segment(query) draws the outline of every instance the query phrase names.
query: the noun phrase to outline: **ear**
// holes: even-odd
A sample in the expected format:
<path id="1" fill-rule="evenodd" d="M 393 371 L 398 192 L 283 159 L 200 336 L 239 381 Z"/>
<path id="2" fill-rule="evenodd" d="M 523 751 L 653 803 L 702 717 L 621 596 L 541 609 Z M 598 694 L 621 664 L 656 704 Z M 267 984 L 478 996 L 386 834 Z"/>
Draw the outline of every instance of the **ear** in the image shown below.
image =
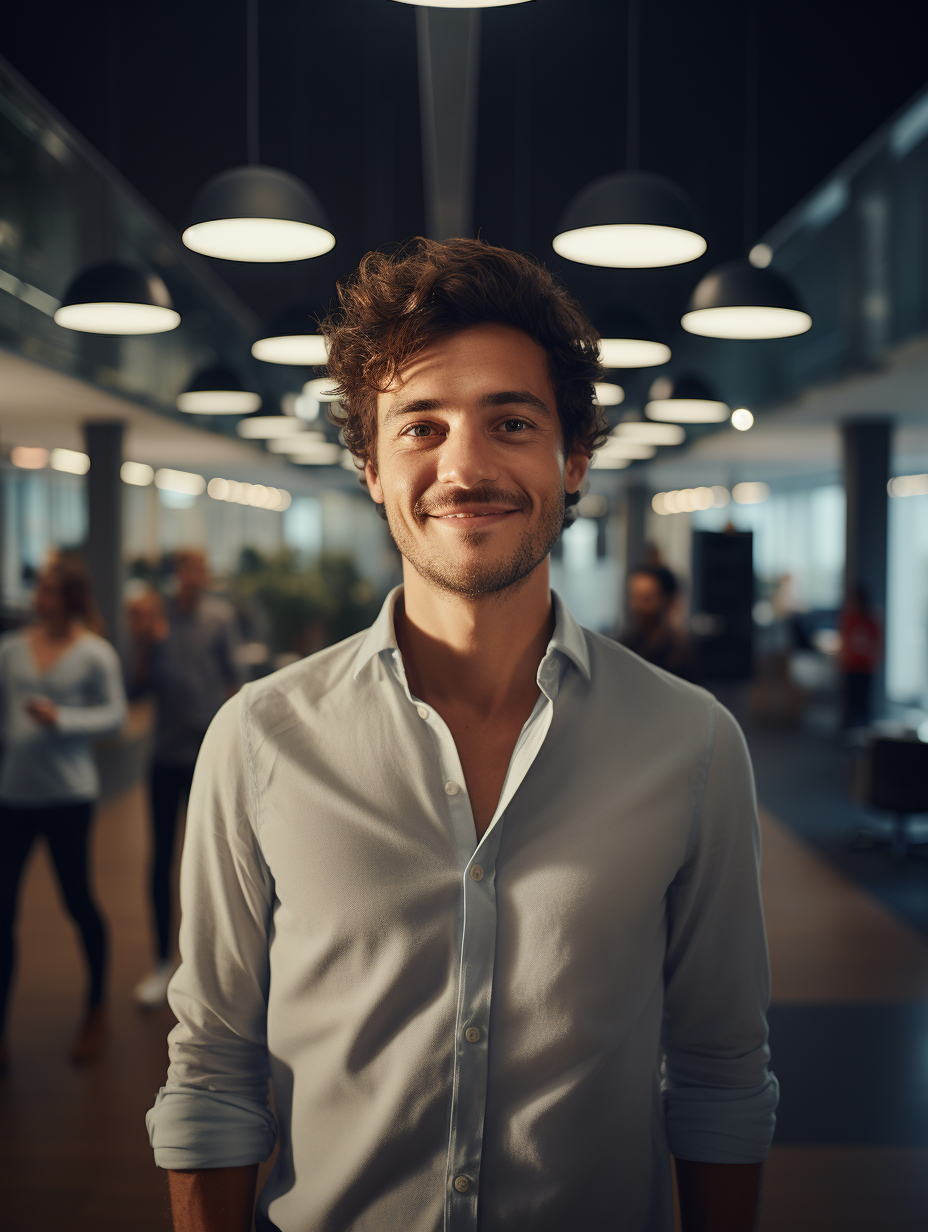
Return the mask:
<path id="1" fill-rule="evenodd" d="M 567 493 L 572 494 L 578 491 L 584 480 L 591 461 L 591 456 L 584 451 L 574 450 L 568 456 L 565 462 L 564 481 L 564 488 Z"/>
<path id="2" fill-rule="evenodd" d="M 371 496 L 375 503 L 382 505 L 384 504 L 384 496 L 379 477 L 371 461 L 366 461 L 364 468 L 364 474 L 366 483 Z"/>

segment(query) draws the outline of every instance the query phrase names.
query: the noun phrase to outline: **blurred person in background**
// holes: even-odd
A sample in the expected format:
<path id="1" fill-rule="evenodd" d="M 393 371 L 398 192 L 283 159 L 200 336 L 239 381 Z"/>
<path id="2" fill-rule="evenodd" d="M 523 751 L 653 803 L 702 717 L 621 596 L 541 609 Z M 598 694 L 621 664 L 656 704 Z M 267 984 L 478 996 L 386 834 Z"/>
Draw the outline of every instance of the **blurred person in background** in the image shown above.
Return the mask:
<path id="1" fill-rule="evenodd" d="M 206 592 L 211 582 L 204 552 L 185 548 L 173 557 L 177 591 L 165 602 L 155 590 L 138 597 L 128 606 L 128 623 L 133 646 L 129 675 L 133 696 L 149 690 L 154 696 L 156 709 L 153 756 L 150 772 L 150 793 L 153 845 L 150 888 L 157 946 L 155 969 L 134 990 L 138 1004 L 153 1008 L 165 1002 L 167 986 L 174 971 L 175 922 L 172 909 L 171 874 L 181 801 L 187 798 L 201 741 L 214 715 L 241 684 L 235 654 L 240 641 L 235 611 L 226 600 Z"/>
<path id="2" fill-rule="evenodd" d="M 869 727 L 872 716 L 873 679 L 882 659 L 882 628 L 870 605 L 868 592 L 862 585 L 853 589 L 840 615 L 840 634 L 841 638 L 840 663 L 843 679 L 843 724 L 846 729 Z"/>
<path id="3" fill-rule="evenodd" d="M 673 572 L 663 564 L 649 563 L 638 567 L 631 572 L 628 579 L 628 621 L 617 641 L 647 661 L 684 679 L 693 680 L 693 668 L 689 642 L 678 622 L 679 597 L 679 583 Z"/>
<path id="4" fill-rule="evenodd" d="M 14 967 L 16 900 L 24 866 L 36 838 L 45 835 L 65 904 L 79 931 L 90 976 L 86 1012 L 69 1054 L 74 1064 L 85 1063 L 98 1052 L 105 1034 L 104 999 L 108 949 L 106 929 L 91 891 L 88 874 L 88 840 L 99 783 L 93 748 L 94 738 L 117 733 L 127 716 L 119 657 L 104 637 L 87 570 L 80 558 L 60 554 L 39 573 L 34 596 L 35 624 L 0 638 L 0 704 L 3 716 L 4 745 L 0 771 L 0 1026 L 0 1070 L 8 1066 L 4 1019 Z"/>

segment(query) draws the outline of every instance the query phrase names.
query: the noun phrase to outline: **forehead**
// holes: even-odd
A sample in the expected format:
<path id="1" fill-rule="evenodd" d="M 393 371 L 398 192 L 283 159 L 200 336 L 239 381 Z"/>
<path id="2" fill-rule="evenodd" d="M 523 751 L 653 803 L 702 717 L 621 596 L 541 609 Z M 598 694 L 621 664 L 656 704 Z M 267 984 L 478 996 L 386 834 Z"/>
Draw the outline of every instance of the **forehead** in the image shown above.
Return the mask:
<path id="1" fill-rule="evenodd" d="M 499 323 L 485 323 L 462 328 L 440 336 L 400 371 L 391 386 L 377 396 L 378 418 L 382 418 L 393 404 L 415 398 L 453 399 L 461 403 L 479 400 L 487 394 L 502 390 L 525 389 L 534 394 L 554 411 L 556 400 L 546 351 L 526 333 L 511 326 Z"/>

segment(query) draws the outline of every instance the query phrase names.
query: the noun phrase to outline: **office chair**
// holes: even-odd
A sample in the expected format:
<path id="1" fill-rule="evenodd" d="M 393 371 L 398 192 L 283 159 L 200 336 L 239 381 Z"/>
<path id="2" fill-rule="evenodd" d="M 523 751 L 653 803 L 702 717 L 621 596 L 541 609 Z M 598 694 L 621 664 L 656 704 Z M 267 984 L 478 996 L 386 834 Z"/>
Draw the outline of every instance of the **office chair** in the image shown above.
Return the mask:
<path id="1" fill-rule="evenodd" d="M 866 806 L 892 813 L 894 817 L 893 836 L 888 839 L 883 831 L 864 825 L 858 826 L 851 837 L 855 846 L 869 846 L 879 842 L 889 842 L 892 858 L 902 860 L 908 853 L 912 843 L 908 823 L 913 815 L 928 814 L 928 743 L 915 739 L 877 737 L 870 743 L 864 783 L 863 802 Z"/>

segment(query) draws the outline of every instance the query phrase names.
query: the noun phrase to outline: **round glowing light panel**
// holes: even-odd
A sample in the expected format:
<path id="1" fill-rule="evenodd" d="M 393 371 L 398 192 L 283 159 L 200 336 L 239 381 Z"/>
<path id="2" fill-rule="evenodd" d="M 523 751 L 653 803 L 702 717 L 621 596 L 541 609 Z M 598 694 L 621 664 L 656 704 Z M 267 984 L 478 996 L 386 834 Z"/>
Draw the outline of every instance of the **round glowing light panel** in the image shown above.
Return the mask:
<path id="1" fill-rule="evenodd" d="M 201 390 L 181 393 L 176 400 L 177 409 L 187 413 L 225 415 L 240 415 L 249 414 L 259 409 L 261 405 L 261 397 L 256 393 L 240 390 Z"/>
<path id="2" fill-rule="evenodd" d="M 696 259 L 706 251 L 706 240 L 698 233 L 680 228 L 637 223 L 633 224 L 607 224 L 583 227 L 563 232 L 554 238 L 553 246 L 558 255 L 578 263 L 615 268 L 648 268 L 668 266 L 686 263 Z"/>
<path id="3" fill-rule="evenodd" d="M 602 338 L 600 344 L 600 353 L 603 366 L 608 369 L 638 368 L 662 365 L 671 359 L 671 349 L 664 343 L 644 339 Z"/>
<path id="4" fill-rule="evenodd" d="M 649 419 L 660 422 L 680 423 L 706 423 L 721 422 L 729 418 L 729 408 L 725 403 L 700 399 L 670 398 L 652 400 L 646 404 L 645 413 Z"/>
<path id="5" fill-rule="evenodd" d="M 684 314 L 681 321 L 682 327 L 692 334 L 706 337 L 743 340 L 769 339 L 795 336 L 810 330 L 812 323 L 811 317 L 806 312 L 796 309 L 754 305 L 740 306 L 723 306 L 690 311 Z"/>
<path id="6" fill-rule="evenodd" d="M 184 245 L 204 255 L 226 259 L 253 262 L 283 262 L 309 259 L 330 251 L 335 245 L 335 236 L 324 228 L 295 220 L 254 217 L 244 217 L 210 220 L 193 224 L 182 233 Z"/>
<path id="7" fill-rule="evenodd" d="M 274 439 L 296 434 L 305 434 L 306 430 L 303 422 L 293 416 L 282 415 L 278 416 L 260 416 L 241 420 L 236 427 L 237 435 L 247 439 Z"/>
<path id="8" fill-rule="evenodd" d="M 471 8 L 475 9 L 508 6 L 527 2 L 527 0 L 425 0 L 425 4 L 422 0 L 396 0 L 401 3 L 414 4 L 420 7 L 453 8 Z"/>
<path id="9" fill-rule="evenodd" d="M 611 406 L 620 405 L 624 399 L 625 393 L 621 386 L 612 383 L 602 382 L 594 382 L 595 402 L 601 406 Z"/>
<path id="10" fill-rule="evenodd" d="M 76 331 L 112 335 L 144 335 L 171 331 L 180 324 L 181 316 L 174 309 L 151 304 L 111 302 L 65 304 L 55 311 L 54 320 L 59 326 Z"/>
<path id="11" fill-rule="evenodd" d="M 321 335 L 280 335 L 260 339 L 253 344 L 251 352 L 254 357 L 264 362 L 297 366 L 321 366 L 327 362 L 327 352 L 325 340 Z"/>

